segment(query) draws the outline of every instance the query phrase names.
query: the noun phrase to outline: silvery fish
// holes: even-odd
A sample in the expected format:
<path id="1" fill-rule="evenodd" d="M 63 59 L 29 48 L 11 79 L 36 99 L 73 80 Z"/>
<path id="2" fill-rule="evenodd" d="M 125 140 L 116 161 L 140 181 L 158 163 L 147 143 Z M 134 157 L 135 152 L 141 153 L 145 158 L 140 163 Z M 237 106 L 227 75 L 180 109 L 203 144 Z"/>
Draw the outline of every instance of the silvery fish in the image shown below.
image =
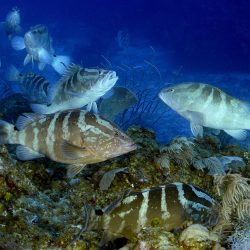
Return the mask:
<path id="1" fill-rule="evenodd" d="M 160 227 L 164 227 L 168 231 L 174 230 L 182 227 L 186 221 L 191 221 L 209 226 L 215 225 L 218 219 L 218 204 L 214 199 L 201 189 L 192 185 L 177 182 L 169 184 L 142 190 L 131 193 L 115 201 L 103 209 L 94 209 L 89 206 L 85 207 L 85 219 L 86 223 L 80 233 L 79 237 L 84 231 L 100 229 L 106 231 L 110 236 L 123 237 L 130 239 L 132 239 L 134 235 L 138 234 L 142 228 L 151 227 L 155 222 Z"/>
<path id="2" fill-rule="evenodd" d="M 88 104 L 87 109 L 89 112 L 92 108 L 95 113 L 97 113 L 97 107 L 95 101 L 99 99 L 102 96 L 114 86 L 118 79 L 116 75 L 115 71 L 112 71 L 100 69 L 93 69 L 83 68 L 77 65 L 70 65 L 66 73 L 65 74 L 54 87 L 51 91 L 48 98 L 49 106 L 36 104 L 32 105 L 31 107 L 34 112 L 44 114 L 48 114 L 63 110 L 71 109 L 80 108 Z"/>
<path id="3" fill-rule="evenodd" d="M 34 61 L 38 62 L 38 68 L 42 71 L 47 64 L 51 65 L 59 74 L 63 73 L 65 69 L 65 65 L 68 65 L 70 60 L 68 56 L 56 56 L 53 48 L 52 47 L 52 39 L 49 34 L 48 29 L 46 26 L 40 24 L 35 26 L 31 27 L 29 31 L 25 33 L 24 38 L 18 36 L 11 38 L 12 47 L 17 50 L 21 50 L 26 48 L 27 54 L 24 60 L 24 65 L 25 65 L 32 61 L 33 63 Z"/>
<path id="4" fill-rule="evenodd" d="M 185 118 L 190 121 L 191 130 L 194 136 L 203 136 L 203 127 L 206 127 L 215 129 L 224 130 L 226 133 L 239 140 L 244 140 L 247 134 L 246 130 L 250 129 L 250 108 L 249 103 L 242 101 L 227 94 L 214 86 L 203 83 L 182 83 L 163 89 L 159 94 L 159 96 L 166 104 Z"/>
<path id="5" fill-rule="evenodd" d="M 114 121 L 115 117 L 119 114 L 123 112 L 123 111 L 136 104 L 138 100 L 134 93 L 132 92 L 128 89 L 124 87 L 115 87 L 111 89 L 112 93 L 112 94 L 109 98 L 103 99 L 100 105 L 100 114 L 107 119 Z"/>
<path id="6" fill-rule="evenodd" d="M 17 82 L 19 83 L 20 89 L 25 98 L 31 103 L 47 103 L 47 99 L 48 93 L 50 86 L 50 84 L 45 77 L 36 74 L 32 72 L 23 73 L 19 72 L 17 68 L 15 66 L 11 65 L 8 69 L 6 73 L 6 80 L 10 81 Z"/>
<path id="7" fill-rule="evenodd" d="M 71 164 L 68 168 L 68 177 L 72 178 L 83 169 L 85 165 L 104 161 L 111 158 L 124 154 L 136 149 L 134 142 L 124 133 L 119 130 L 115 125 L 107 120 L 89 112 L 78 110 L 72 110 L 64 112 L 59 112 L 49 115 L 40 115 L 32 113 L 25 113 L 18 118 L 15 126 L 0 119 L 0 144 L 20 144 L 17 148 L 16 153 L 17 157 L 22 160 L 29 160 L 39 158 L 46 156 L 52 160 L 63 163 Z M 18 130 L 13 129 L 16 127 Z"/>
<path id="8" fill-rule="evenodd" d="M 17 33 L 21 31 L 20 21 L 21 23 L 20 13 L 19 9 L 15 7 L 15 8 L 12 9 L 7 15 L 5 22 L 3 22 L 6 35 L 9 37 L 7 38 L 11 38 L 14 33 Z"/>

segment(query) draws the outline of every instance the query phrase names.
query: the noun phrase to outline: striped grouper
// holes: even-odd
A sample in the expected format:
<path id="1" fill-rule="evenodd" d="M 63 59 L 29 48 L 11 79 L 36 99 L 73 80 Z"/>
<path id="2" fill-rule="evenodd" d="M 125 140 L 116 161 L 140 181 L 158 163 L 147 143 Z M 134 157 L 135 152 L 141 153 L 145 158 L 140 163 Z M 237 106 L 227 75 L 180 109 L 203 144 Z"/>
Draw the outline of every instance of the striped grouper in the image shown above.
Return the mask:
<path id="1" fill-rule="evenodd" d="M 15 126 L 0 119 L 0 144 L 20 144 L 17 148 L 16 153 L 17 157 L 22 160 L 29 160 L 46 156 L 54 161 L 69 164 L 68 171 L 68 177 L 72 177 L 82 170 L 86 164 L 97 163 L 129 152 L 135 149 L 136 147 L 132 140 L 126 134 L 121 131 L 112 123 L 98 115 L 86 111 L 76 110 L 68 110 L 70 111 L 59 112 L 49 115 L 40 115 L 32 113 L 25 113 L 17 119 L 16 127 L 19 131 L 15 130 Z"/>
<path id="2" fill-rule="evenodd" d="M 80 108 L 86 105 L 89 112 L 92 108 L 95 113 L 97 113 L 97 108 L 96 101 L 107 92 L 114 86 L 118 79 L 115 71 L 111 71 L 107 70 L 91 68 L 83 68 L 78 65 L 71 64 L 73 65 L 68 66 L 66 72 L 56 85 L 55 83 L 49 92 L 48 99 L 49 105 L 35 104 L 31 105 L 32 110 L 36 113 L 45 114 L 49 114 L 60 111 L 71 109 L 75 109 Z"/>
<path id="3" fill-rule="evenodd" d="M 226 133 L 239 140 L 244 140 L 247 134 L 246 131 L 250 129 L 250 108 L 249 103 L 242 101 L 227 94 L 214 86 L 203 83 L 182 83 L 163 89 L 159 94 L 159 96 L 166 104 L 185 118 L 190 121 L 191 130 L 194 136 L 203 135 L 203 126 L 206 127 L 215 129 L 224 130 Z"/>
<path id="4" fill-rule="evenodd" d="M 17 68 L 15 66 L 11 65 L 7 70 L 6 75 L 6 80 L 11 81 L 18 82 L 22 93 L 27 100 L 32 103 L 40 103 L 42 104 L 47 103 L 47 98 L 50 87 L 50 84 L 45 77 L 39 75 L 32 72 L 23 73 L 19 72 Z"/>
<path id="5" fill-rule="evenodd" d="M 86 223 L 77 238 L 85 231 L 99 229 L 103 230 L 112 237 L 125 237 L 129 239 L 139 232 L 143 228 L 155 225 L 163 227 L 168 231 L 174 230 L 180 228 L 185 222 L 190 221 L 197 223 L 205 224 L 210 227 L 216 223 L 218 214 L 216 207 L 218 203 L 204 191 L 199 188 L 192 185 L 177 182 L 170 184 L 164 185 L 157 187 L 141 190 L 137 192 L 131 193 L 115 201 L 105 208 L 103 209 L 94 209 L 89 206 L 85 206 L 85 219 Z"/>

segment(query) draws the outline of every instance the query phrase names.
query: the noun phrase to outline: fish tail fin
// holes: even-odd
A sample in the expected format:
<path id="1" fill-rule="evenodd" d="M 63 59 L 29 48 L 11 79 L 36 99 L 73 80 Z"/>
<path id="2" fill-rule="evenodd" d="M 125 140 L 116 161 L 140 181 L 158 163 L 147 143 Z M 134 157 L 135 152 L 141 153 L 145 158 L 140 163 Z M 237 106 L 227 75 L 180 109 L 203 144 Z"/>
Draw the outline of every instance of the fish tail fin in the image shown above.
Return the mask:
<path id="1" fill-rule="evenodd" d="M 17 68 L 13 65 L 10 65 L 7 69 L 5 75 L 5 79 L 8 81 L 19 81 L 20 77 L 19 75 L 20 73 Z"/>
<path id="2" fill-rule="evenodd" d="M 50 107 L 46 106 L 48 105 L 40 104 L 30 104 L 30 106 L 33 111 L 34 112 L 40 114 L 49 114 L 54 112 L 52 111 L 51 113 Z"/>
<path id="3" fill-rule="evenodd" d="M 11 141 L 11 137 L 13 136 L 14 129 L 14 125 L 2 120 L 0 120 L 0 144 L 7 144 L 14 143 Z"/>
<path id="4" fill-rule="evenodd" d="M 12 49 L 18 50 L 22 50 L 26 48 L 24 47 L 26 47 L 24 42 L 24 38 L 20 36 L 15 36 L 11 38 L 11 46 L 14 48 Z"/>
<path id="5" fill-rule="evenodd" d="M 68 56 L 55 56 L 51 65 L 52 65 L 52 66 L 55 70 L 57 73 L 62 74 L 64 73 L 67 68 L 67 67 L 70 63 L 70 57 Z"/>

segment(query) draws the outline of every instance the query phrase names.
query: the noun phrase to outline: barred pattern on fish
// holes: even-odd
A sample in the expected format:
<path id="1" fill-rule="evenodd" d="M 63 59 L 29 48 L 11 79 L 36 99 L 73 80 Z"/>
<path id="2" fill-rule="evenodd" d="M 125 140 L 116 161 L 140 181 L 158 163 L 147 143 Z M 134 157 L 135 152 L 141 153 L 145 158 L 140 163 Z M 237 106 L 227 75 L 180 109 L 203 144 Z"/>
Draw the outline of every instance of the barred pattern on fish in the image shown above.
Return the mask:
<path id="1" fill-rule="evenodd" d="M 97 107 L 95 101 L 99 99 L 102 96 L 114 86 L 118 79 L 115 72 L 101 69 L 93 69 L 83 68 L 77 65 L 70 65 L 67 71 L 60 81 L 56 84 L 54 89 L 50 93 L 49 101 L 51 104 L 47 106 L 45 105 L 32 105 L 32 110 L 37 113 L 48 114 L 64 110 L 80 108 L 88 104 L 87 110 L 90 111 L 93 107 L 93 111 L 97 113 Z"/>
<path id="2" fill-rule="evenodd" d="M 199 188 L 192 185 L 177 182 L 170 184 L 164 185 L 154 188 L 144 189 L 138 192 L 132 193 L 114 202 L 110 205 L 100 211 L 101 209 L 89 211 L 90 223 L 86 226 L 87 230 L 100 229 L 107 231 L 109 233 L 131 238 L 135 234 L 136 234 L 144 227 L 150 227 L 153 223 L 157 221 L 157 225 L 166 228 L 168 231 L 176 229 L 181 227 L 185 221 L 190 220 L 196 223 L 206 224 L 208 226 L 213 226 L 216 222 L 218 218 L 218 209 L 216 201 L 205 192 Z"/>
<path id="3" fill-rule="evenodd" d="M 44 76 L 38 75 L 32 72 L 22 73 L 20 73 L 12 64 L 7 70 L 6 75 L 6 79 L 10 81 L 14 81 L 19 82 L 22 93 L 29 102 L 34 103 L 38 103 L 43 104 L 47 103 L 48 91 L 49 93 L 50 84 Z"/>
<path id="4" fill-rule="evenodd" d="M 55 161 L 73 165 L 68 168 L 68 176 L 72 177 L 84 168 L 85 164 L 97 163 L 129 152 L 135 149 L 136 147 L 132 140 L 125 134 L 118 129 L 115 125 L 97 115 L 85 111 L 75 110 L 71 110 L 66 112 L 59 112 L 50 115 L 24 114 L 18 118 L 16 125 L 19 131 L 14 130 L 14 126 L 4 121 L 0 121 L 0 144 L 22 144 L 17 149 L 17 158 L 24 160 L 28 160 L 46 156 Z"/>
<path id="5" fill-rule="evenodd" d="M 241 140 L 246 138 L 246 130 L 250 129 L 250 107 L 249 103 L 242 101 L 227 94 L 221 90 L 211 85 L 202 83 L 182 83 L 164 89 L 159 93 L 159 97 L 171 108 L 190 121 L 191 129 L 194 136 L 203 135 L 203 126 L 206 127 L 223 130 L 234 138 Z"/>

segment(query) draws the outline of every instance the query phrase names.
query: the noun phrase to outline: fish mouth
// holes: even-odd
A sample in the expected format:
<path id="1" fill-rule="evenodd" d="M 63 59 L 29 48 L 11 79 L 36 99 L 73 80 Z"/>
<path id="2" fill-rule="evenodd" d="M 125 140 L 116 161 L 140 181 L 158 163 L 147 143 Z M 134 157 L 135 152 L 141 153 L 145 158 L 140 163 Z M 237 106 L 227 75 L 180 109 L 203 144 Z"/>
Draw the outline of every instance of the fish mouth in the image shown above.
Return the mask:
<path id="1" fill-rule="evenodd" d="M 107 80 L 109 80 L 118 79 L 118 78 L 115 71 L 110 71 L 109 73 L 108 71 L 106 78 L 107 76 Z"/>
<path id="2" fill-rule="evenodd" d="M 132 142 L 133 143 L 129 142 L 131 143 L 126 143 L 124 146 L 124 148 L 128 150 L 129 151 L 127 152 L 132 151 L 137 149 L 137 147 L 136 143 Z"/>

